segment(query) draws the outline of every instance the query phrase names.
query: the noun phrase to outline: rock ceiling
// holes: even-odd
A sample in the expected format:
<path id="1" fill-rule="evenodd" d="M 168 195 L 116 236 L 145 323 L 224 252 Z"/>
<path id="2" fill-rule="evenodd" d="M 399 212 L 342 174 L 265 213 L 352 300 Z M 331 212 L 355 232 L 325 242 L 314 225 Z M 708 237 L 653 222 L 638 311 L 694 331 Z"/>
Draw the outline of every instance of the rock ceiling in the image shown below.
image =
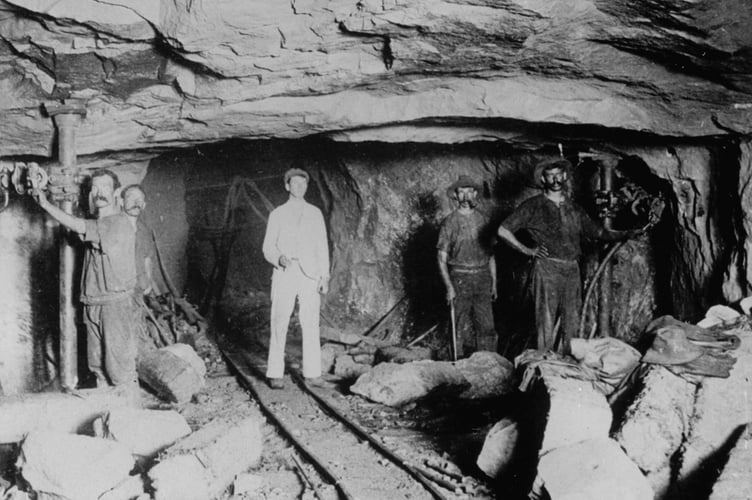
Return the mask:
<path id="1" fill-rule="evenodd" d="M 39 103 L 65 97 L 85 100 L 88 114 L 78 133 L 79 154 L 163 149 L 232 138 L 293 138 L 322 133 L 339 140 L 433 141 L 449 142 L 510 137 L 534 123 L 580 125 L 681 137 L 752 133 L 752 3 L 745 0 L 247 0 L 0 0 L 0 155 L 51 155 L 53 127 Z"/>

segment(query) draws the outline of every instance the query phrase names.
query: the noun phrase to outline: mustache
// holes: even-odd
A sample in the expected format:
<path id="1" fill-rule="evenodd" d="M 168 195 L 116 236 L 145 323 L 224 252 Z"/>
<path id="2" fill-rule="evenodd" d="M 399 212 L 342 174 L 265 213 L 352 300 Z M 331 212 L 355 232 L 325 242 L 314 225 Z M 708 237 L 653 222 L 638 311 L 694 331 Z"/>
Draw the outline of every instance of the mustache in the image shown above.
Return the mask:
<path id="1" fill-rule="evenodd" d="M 92 200 L 97 201 L 109 201 L 109 199 L 103 196 L 96 196 L 92 198 L 94 199 Z"/>

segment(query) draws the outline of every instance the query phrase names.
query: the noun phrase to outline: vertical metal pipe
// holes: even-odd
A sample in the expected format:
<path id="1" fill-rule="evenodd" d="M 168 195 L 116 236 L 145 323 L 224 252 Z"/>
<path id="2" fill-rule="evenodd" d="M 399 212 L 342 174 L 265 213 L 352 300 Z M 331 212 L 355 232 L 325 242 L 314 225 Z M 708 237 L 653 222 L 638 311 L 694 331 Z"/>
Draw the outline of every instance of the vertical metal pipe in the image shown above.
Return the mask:
<path id="1" fill-rule="evenodd" d="M 598 321 L 597 321 L 599 336 L 606 337 L 610 336 L 611 328 L 610 322 L 611 312 L 611 294 L 612 268 L 610 263 L 606 263 L 605 267 L 603 270 L 599 284 L 599 298 Z M 615 165 L 614 161 L 610 159 L 606 159 L 601 163 L 600 172 L 600 189 L 610 197 L 613 187 L 613 169 Z M 613 219 L 611 215 L 607 215 L 602 218 L 602 223 L 605 228 L 609 230 L 613 229 Z"/>
<path id="2" fill-rule="evenodd" d="M 68 235 L 68 230 L 60 226 L 58 235 L 59 241 L 59 276 L 60 280 L 59 301 L 60 353 L 60 381 L 62 386 L 66 388 L 75 388 L 78 380 L 77 358 L 78 354 L 77 330 L 75 320 L 75 310 L 73 297 L 75 252 Z M 64 172 L 72 173 L 76 165 L 76 157 L 75 130 L 80 119 L 78 114 L 61 113 L 53 116 L 58 132 L 58 159 Z M 59 203 L 60 208 L 68 214 L 73 214 L 74 201 L 69 196 L 63 198 Z"/>

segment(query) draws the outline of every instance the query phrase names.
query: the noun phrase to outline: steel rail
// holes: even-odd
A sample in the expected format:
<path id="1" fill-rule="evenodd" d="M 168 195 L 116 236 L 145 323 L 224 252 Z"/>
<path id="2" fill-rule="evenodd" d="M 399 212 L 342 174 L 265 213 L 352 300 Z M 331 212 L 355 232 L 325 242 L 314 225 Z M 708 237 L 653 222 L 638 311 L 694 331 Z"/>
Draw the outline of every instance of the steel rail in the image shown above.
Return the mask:
<path id="1" fill-rule="evenodd" d="M 293 372 L 292 377 L 307 393 L 313 397 L 322 408 L 334 415 L 343 423 L 364 439 L 375 449 L 394 463 L 403 469 L 426 488 L 436 500 L 448 500 L 420 470 L 408 463 L 396 454 L 390 449 L 377 440 L 364 428 L 331 404 L 324 398 L 311 389 L 306 381 L 298 373 Z"/>
<path id="2" fill-rule="evenodd" d="M 347 489 L 342 482 L 342 479 L 332 472 L 322 460 L 318 458 L 312 450 L 301 441 L 295 437 L 292 431 L 274 412 L 266 403 L 259 393 L 254 377 L 250 372 L 247 367 L 244 360 L 240 359 L 237 354 L 229 352 L 227 349 L 221 349 L 225 356 L 240 376 L 241 380 L 250 391 L 265 414 L 278 425 L 285 435 L 319 471 L 322 475 L 330 480 L 339 493 L 340 497 L 345 500 L 355 500 L 355 498 Z"/>

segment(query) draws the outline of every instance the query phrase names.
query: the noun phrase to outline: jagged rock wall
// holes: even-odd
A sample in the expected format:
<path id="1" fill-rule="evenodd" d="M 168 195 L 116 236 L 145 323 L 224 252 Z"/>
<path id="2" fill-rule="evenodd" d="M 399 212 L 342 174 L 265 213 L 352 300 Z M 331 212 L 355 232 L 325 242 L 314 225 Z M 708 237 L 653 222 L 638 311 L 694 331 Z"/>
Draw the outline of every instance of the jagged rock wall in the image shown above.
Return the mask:
<path id="1" fill-rule="evenodd" d="M 671 310 L 676 317 L 688 320 L 700 319 L 709 306 L 723 301 L 723 275 L 733 258 L 734 251 L 742 240 L 737 229 L 739 218 L 738 177 L 738 157 L 733 154 L 736 147 L 730 141 L 728 144 L 690 145 L 677 144 L 657 147 L 617 147 L 624 153 L 637 156 L 645 162 L 656 177 L 667 180 L 670 192 L 666 216 L 671 223 L 662 227 L 671 233 L 671 239 L 653 247 L 653 251 L 662 256 L 668 268 L 668 275 L 661 279 L 669 286 L 662 291 L 670 297 Z"/>
<path id="2" fill-rule="evenodd" d="M 686 2 L 670 0 L 632 2 L 627 6 L 618 0 L 490 1 L 295 0 L 291 2 L 226 0 L 130 1 L 118 0 L 3 0 L 0 4 L 0 72 L 3 76 L 0 106 L 6 118 L 0 124 L 0 156 L 29 153 L 50 156 L 51 122 L 39 112 L 39 100 L 69 96 L 87 99 L 88 117 L 81 129 L 80 153 L 169 147 L 228 138 L 300 137 L 323 132 L 344 140 L 424 140 L 431 135 L 453 142 L 514 136 L 515 122 L 595 125 L 674 136 L 697 136 L 750 132 L 751 68 L 749 25 L 752 7 L 737 0 Z M 454 134 L 442 134 L 436 125 L 454 125 Z"/>

